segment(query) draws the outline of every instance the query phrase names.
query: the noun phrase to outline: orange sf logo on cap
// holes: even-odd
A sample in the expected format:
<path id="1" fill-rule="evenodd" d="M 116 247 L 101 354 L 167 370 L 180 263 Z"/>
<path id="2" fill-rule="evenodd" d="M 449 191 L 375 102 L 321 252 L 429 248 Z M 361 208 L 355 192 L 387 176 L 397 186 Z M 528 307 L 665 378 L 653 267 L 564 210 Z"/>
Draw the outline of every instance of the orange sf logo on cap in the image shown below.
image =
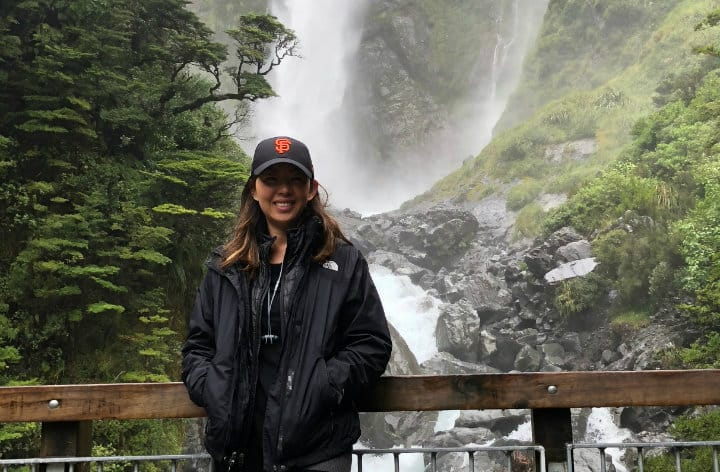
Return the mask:
<path id="1" fill-rule="evenodd" d="M 289 151 L 290 149 L 291 144 L 291 140 L 287 138 L 277 138 L 275 141 L 275 149 L 278 154 L 283 154 Z"/>

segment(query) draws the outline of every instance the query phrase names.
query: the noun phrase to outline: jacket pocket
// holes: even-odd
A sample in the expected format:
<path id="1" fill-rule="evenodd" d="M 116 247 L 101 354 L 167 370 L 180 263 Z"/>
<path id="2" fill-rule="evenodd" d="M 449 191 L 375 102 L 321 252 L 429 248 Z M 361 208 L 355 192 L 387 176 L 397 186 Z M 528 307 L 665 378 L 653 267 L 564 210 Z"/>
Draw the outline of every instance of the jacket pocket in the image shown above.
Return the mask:
<path id="1" fill-rule="evenodd" d="M 210 364 L 205 377 L 204 386 L 202 390 L 202 399 L 208 419 L 206 426 L 206 444 L 209 450 L 211 446 L 217 449 L 222 449 L 230 423 L 233 388 L 230 381 L 232 377 L 227 369 L 219 367 L 217 364 Z"/>
<path id="2" fill-rule="evenodd" d="M 318 358 L 312 369 L 306 377 L 297 379 L 296 385 L 288 385 L 286 405 L 283 409 L 281 421 L 281 437 L 279 441 L 282 445 L 282 456 L 289 458 L 300 456 L 323 447 L 331 439 L 334 429 L 333 419 L 337 405 L 337 392 L 330 383 L 324 359 Z"/>
<path id="3" fill-rule="evenodd" d="M 201 407 L 205 407 L 204 395 L 204 391 L 206 383 L 207 371 L 207 367 L 205 364 L 204 366 L 195 368 L 195 371 L 192 376 L 188 376 L 185 381 L 186 388 L 189 396 L 192 402 Z"/>

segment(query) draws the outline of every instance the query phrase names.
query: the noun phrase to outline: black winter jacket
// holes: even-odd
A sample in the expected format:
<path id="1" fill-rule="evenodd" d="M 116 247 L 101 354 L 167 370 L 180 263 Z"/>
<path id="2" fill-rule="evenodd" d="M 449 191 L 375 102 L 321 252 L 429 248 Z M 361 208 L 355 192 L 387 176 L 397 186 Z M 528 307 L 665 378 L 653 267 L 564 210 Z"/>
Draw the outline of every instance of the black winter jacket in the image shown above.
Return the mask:
<path id="1" fill-rule="evenodd" d="M 360 435 L 359 417 L 355 405 L 357 397 L 384 372 L 391 353 L 391 341 L 384 312 L 365 259 L 354 246 L 340 242 L 332 257 L 323 264 L 312 262 L 311 255 L 322 233 L 320 220 L 314 216 L 297 228 L 289 231 L 281 293 L 283 347 L 277 376 L 268 394 L 263 436 L 263 457 L 265 470 L 288 470 L 320 462 L 348 451 Z M 182 350 L 183 360 L 182 378 L 194 403 L 205 408 L 208 417 L 205 445 L 210 455 L 218 462 L 234 451 L 242 451 L 250 433 L 258 371 L 259 335 L 258 316 L 269 282 L 268 258 L 273 239 L 264 235 L 260 242 L 261 266 L 257 277 L 251 283 L 247 273 L 234 266 L 225 271 L 219 268 L 220 257 L 217 250 L 208 261 L 209 269 L 199 288 L 189 324 L 189 333 Z"/>

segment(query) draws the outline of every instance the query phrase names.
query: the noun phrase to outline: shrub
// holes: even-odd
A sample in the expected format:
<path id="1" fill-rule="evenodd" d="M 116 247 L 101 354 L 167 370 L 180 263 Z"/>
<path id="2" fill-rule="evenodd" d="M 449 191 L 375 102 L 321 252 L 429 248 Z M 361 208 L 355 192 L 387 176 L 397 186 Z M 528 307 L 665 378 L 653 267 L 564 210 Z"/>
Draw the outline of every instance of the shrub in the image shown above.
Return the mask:
<path id="1" fill-rule="evenodd" d="M 681 441 L 706 441 L 716 439 L 720 434 L 720 410 L 715 410 L 696 416 L 684 416 L 677 419 L 670 430 L 675 439 Z M 712 448 L 689 448 L 681 450 L 681 470 L 689 472 L 704 472 L 713 470 L 713 459 Z M 664 454 L 663 455 L 646 459 L 645 470 L 649 472 L 663 472 L 676 470 L 674 454 Z"/>
<path id="2" fill-rule="evenodd" d="M 720 333 L 716 332 L 710 332 L 707 336 L 695 341 L 690 347 L 684 348 L 679 350 L 679 356 L 683 366 L 691 368 L 710 368 L 712 369 L 720 367 Z"/>
<path id="3" fill-rule="evenodd" d="M 556 290 L 554 301 L 554 305 L 562 316 L 567 318 L 585 313 L 592 308 L 598 305 L 606 292 L 606 283 L 602 277 L 592 273 L 584 277 L 577 277 L 561 282 Z"/>
<path id="4" fill-rule="evenodd" d="M 673 250 L 671 241 L 665 228 L 659 225 L 642 228 L 635 228 L 630 232 L 620 229 L 615 229 L 601 235 L 593 241 L 593 250 L 599 264 L 598 272 L 614 282 L 614 288 L 618 290 L 622 302 L 627 306 L 643 307 L 650 303 L 655 307 L 671 294 L 660 291 L 673 285 L 673 270 L 669 264 L 670 254 Z"/>
<path id="5" fill-rule="evenodd" d="M 629 209 L 643 215 L 655 216 L 657 205 L 657 182 L 653 179 L 648 179 L 637 175 L 635 171 L 635 165 L 627 163 L 618 163 L 610 168 L 598 178 L 589 182 L 583 187 L 565 204 L 552 211 L 547 222 L 547 231 L 552 232 L 564 226 L 571 226 L 583 233 L 588 233 L 595 229 L 603 226 L 622 216 Z"/>

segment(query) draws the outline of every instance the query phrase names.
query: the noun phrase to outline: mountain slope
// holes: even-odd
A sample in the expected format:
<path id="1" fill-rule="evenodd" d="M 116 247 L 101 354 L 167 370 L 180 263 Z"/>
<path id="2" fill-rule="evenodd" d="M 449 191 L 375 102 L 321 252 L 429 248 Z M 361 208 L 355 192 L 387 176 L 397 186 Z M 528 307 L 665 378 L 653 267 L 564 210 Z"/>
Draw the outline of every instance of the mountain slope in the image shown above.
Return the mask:
<path id="1" fill-rule="evenodd" d="M 636 121 L 654 109 L 653 97 L 658 86 L 682 69 L 702 68 L 703 58 L 692 52 L 692 47 L 716 41 L 719 33 L 713 29 L 694 31 L 694 25 L 713 9 L 718 7 L 718 1 L 681 1 L 659 18 L 655 2 L 630 2 L 645 5 L 646 20 L 638 23 L 652 28 L 642 34 L 646 39 L 640 48 L 633 46 L 637 60 L 622 67 L 615 65 L 607 70 L 594 72 L 592 79 L 583 82 L 568 76 L 568 71 L 588 69 L 588 48 L 581 49 L 574 57 L 567 55 L 547 82 L 539 82 L 532 66 L 525 66 L 532 71 L 522 77 L 518 92 L 508 105 L 501 123 L 513 123 L 524 113 L 535 109 L 529 117 L 512 128 L 499 131 L 489 145 L 475 158 L 466 160 L 459 169 L 438 182 L 431 190 L 407 203 L 406 208 L 427 201 L 476 201 L 490 194 L 499 192 L 505 196 L 510 192 L 511 210 L 521 210 L 545 193 L 570 194 L 616 158 L 631 139 L 629 132 Z M 553 24 L 576 25 L 577 19 L 558 7 L 559 3 L 571 4 L 578 3 L 569 0 L 565 2 L 552 2 L 546 20 Z M 617 48 L 604 53 L 604 57 L 626 58 L 628 54 L 625 45 L 618 41 L 606 43 L 603 35 L 595 34 L 596 40 L 606 48 L 615 43 Z M 551 57 L 546 46 L 537 48 L 525 64 L 537 64 Z M 526 93 L 538 96 L 517 114 L 512 108 Z M 582 26 L 560 28 L 563 31 L 598 28 L 595 18 L 586 18 Z M 559 34 L 545 27 L 537 44 L 546 44 Z M 623 23 L 615 32 L 620 35 L 627 27 Z M 586 85 L 579 88 L 569 88 L 576 83 Z M 543 214 L 536 214 L 534 219 L 539 221 Z M 601 2 L 608 7 L 615 2 Z M 611 75 L 611 69 L 621 69 Z"/>

